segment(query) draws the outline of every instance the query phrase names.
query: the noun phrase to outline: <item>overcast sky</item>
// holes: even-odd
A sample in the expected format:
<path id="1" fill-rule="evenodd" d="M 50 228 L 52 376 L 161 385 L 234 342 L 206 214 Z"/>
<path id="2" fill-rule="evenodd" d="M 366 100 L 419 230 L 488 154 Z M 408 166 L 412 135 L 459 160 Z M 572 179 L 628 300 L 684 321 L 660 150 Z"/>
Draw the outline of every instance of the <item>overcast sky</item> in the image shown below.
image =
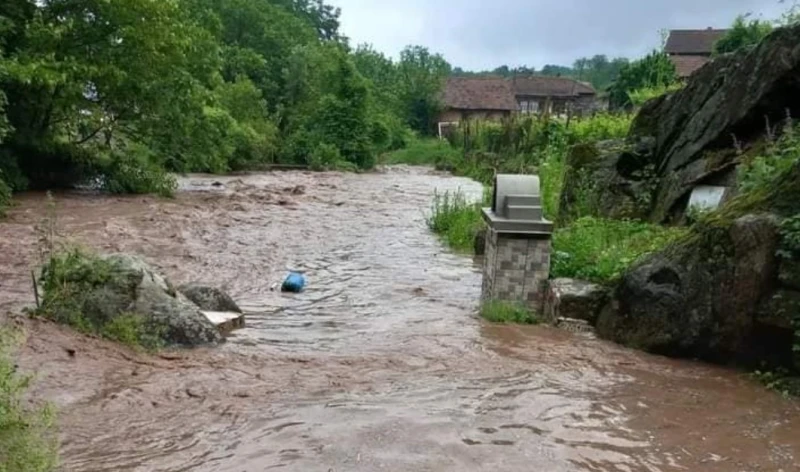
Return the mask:
<path id="1" fill-rule="evenodd" d="M 491 69 L 500 65 L 532 65 L 539 68 L 548 63 L 571 65 L 575 58 L 600 54 L 630 57 L 641 56 L 660 43 L 659 31 L 663 29 L 683 29 L 728 26 L 737 14 L 750 12 L 772 19 L 787 8 L 776 0 L 327 0 L 332 4 L 342 8 L 342 29 L 352 44 L 369 43 L 379 50 L 394 57 L 407 44 L 420 44 L 444 55 L 452 65 L 470 69 Z"/>

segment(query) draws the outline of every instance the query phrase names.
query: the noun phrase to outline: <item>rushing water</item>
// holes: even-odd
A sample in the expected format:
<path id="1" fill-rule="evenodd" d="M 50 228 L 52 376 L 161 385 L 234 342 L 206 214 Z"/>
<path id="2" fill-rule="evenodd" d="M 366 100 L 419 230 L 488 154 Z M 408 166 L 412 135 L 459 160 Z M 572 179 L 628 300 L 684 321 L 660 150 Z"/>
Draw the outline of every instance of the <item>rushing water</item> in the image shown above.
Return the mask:
<path id="1" fill-rule="evenodd" d="M 145 356 L 44 323 L 29 323 L 31 335 L 18 360 L 24 370 L 37 373 L 33 398 L 54 402 L 60 411 L 63 470 L 70 471 L 403 471 L 791 471 L 800 468 L 800 412 L 796 403 L 768 392 L 740 373 L 701 364 L 656 358 L 594 339 L 542 327 L 493 326 L 475 316 L 480 288 L 480 266 L 467 257 L 450 253 L 425 228 L 424 217 L 434 191 L 461 189 L 477 198 L 481 190 L 475 183 L 418 169 L 394 168 L 382 173 L 359 175 L 328 173 L 282 173 L 223 178 L 196 176 L 183 179 L 176 200 L 71 193 L 55 195 L 61 237 L 105 251 L 139 253 L 178 282 L 195 281 L 225 287 L 248 313 L 247 326 L 221 348 Z M 31 302 L 30 271 L 37 257 L 35 224 L 47 213 L 44 195 L 24 195 L 8 220 L 0 225 L 0 307 L 11 312 Z M 303 270 L 310 280 L 307 292 L 286 296 L 272 289 L 287 269 Z"/>

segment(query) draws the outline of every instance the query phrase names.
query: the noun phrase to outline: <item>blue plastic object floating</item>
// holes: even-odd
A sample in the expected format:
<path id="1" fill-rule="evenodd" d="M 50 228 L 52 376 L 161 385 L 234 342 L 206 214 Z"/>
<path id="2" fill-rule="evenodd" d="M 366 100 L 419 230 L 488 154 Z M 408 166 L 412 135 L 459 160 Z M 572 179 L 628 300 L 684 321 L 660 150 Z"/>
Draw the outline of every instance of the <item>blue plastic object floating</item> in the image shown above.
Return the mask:
<path id="1" fill-rule="evenodd" d="M 283 292 L 288 292 L 297 293 L 301 292 L 304 288 L 306 281 L 304 276 L 300 273 L 292 272 L 284 280 L 281 288 Z"/>

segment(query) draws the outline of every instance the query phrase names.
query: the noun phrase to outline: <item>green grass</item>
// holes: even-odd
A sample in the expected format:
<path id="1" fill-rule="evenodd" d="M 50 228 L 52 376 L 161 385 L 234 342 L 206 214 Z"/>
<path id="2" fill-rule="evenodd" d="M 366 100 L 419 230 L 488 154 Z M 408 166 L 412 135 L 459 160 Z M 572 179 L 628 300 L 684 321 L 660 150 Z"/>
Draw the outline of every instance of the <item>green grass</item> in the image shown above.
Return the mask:
<path id="1" fill-rule="evenodd" d="M 135 349 L 144 349 L 150 351 L 155 351 L 165 346 L 162 335 L 163 330 L 158 327 L 151 327 L 142 316 L 135 314 L 121 314 L 101 326 L 98 331 L 101 336 L 128 346 Z"/>
<path id="2" fill-rule="evenodd" d="M 48 472 L 56 469 L 58 446 L 54 423 L 54 415 L 50 407 L 38 408 L 29 407 L 23 398 L 31 379 L 18 374 L 11 359 L 11 351 L 20 338 L 18 334 L 0 326 L 0 472 Z"/>
<path id="3" fill-rule="evenodd" d="M 686 234 L 686 228 L 670 228 L 642 222 L 627 220 L 616 220 L 587 217 L 578 220 L 566 227 L 556 230 L 553 237 L 553 253 L 551 267 L 551 276 L 584 279 L 602 283 L 615 280 L 632 264 L 646 254 L 659 250 Z"/>
<path id="4" fill-rule="evenodd" d="M 460 252 L 468 252 L 472 250 L 476 233 L 482 228 L 481 205 L 476 202 L 469 202 L 461 191 L 454 192 L 436 193 L 431 208 L 431 212 L 427 220 L 428 227 L 435 233 L 441 236 L 448 246 Z"/>
<path id="5" fill-rule="evenodd" d="M 538 324 L 539 321 L 536 314 L 520 304 L 497 301 L 488 301 L 481 306 L 480 315 L 488 321 L 496 323 L 519 324 Z"/>
<path id="6" fill-rule="evenodd" d="M 446 168 L 459 159 L 461 153 L 450 145 L 447 141 L 433 138 L 426 139 L 416 139 L 410 143 L 407 147 L 385 154 L 381 158 L 381 163 L 385 165 L 394 165 L 398 164 L 435 166 Z"/>

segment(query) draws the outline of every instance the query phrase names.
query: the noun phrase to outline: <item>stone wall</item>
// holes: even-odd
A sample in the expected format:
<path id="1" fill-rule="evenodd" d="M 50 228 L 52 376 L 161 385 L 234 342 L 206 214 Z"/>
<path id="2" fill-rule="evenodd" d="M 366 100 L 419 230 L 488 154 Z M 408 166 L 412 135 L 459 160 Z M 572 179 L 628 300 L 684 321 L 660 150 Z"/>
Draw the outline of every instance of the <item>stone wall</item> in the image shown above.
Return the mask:
<path id="1" fill-rule="evenodd" d="M 542 311 L 544 284 L 549 276 L 551 242 L 549 238 L 533 239 L 519 235 L 502 234 L 489 229 L 486 239 L 486 255 L 484 261 L 484 274 L 482 292 L 483 299 L 513 302 L 523 302 L 536 311 Z"/>

